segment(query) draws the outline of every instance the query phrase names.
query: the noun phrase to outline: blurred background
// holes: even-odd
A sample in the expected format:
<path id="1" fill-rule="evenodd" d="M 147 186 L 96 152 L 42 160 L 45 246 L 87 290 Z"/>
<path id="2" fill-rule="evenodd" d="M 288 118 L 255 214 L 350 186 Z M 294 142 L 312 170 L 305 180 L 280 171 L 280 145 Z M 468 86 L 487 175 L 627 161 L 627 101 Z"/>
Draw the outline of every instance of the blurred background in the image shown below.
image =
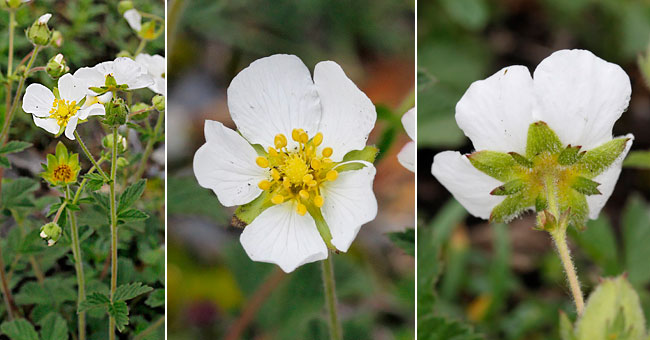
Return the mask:
<path id="1" fill-rule="evenodd" d="M 637 57 L 646 51 L 650 38 L 650 1 L 588 0 L 565 1 L 557 0 L 440 0 L 418 2 L 418 226 L 418 314 L 420 339 L 558 339 L 558 310 L 566 311 L 575 320 L 574 310 L 559 260 L 546 233 L 532 230 L 536 220 L 531 214 L 508 225 L 491 225 L 482 220 L 471 217 L 431 175 L 431 163 L 435 154 L 444 150 L 472 151 L 471 143 L 457 126 L 454 119 L 455 105 L 472 82 L 489 76 L 503 67 L 516 64 L 527 66 L 532 72 L 539 62 L 556 50 L 571 48 L 587 49 L 604 59 L 621 65 L 632 79 L 632 97 L 628 110 L 614 126 L 614 135 L 635 134 L 634 151 L 650 149 L 650 94 L 637 64 Z M 650 252 L 647 242 L 650 232 L 649 198 L 650 184 L 650 158 L 637 153 L 637 160 L 629 158 L 613 194 L 598 220 L 590 221 L 585 233 L 572 232 L 573 252 L 585 295 L 589 294 L 600 277 L 617 275 L 626 272 L 640 295 L 647 319 L 650 311 L 650 268 L 647 264 Z"/>
<path id="2" fill-rule="evenodd" d="M 334 256 L 334 264 L 345 339 L 355 340 L 414 339 L 414 258 L 391 241 L 389 234 L 414 227 L 414 175 L 397 163 L 396 154 L 408 140 L 400 121 L 402 114 L 413 105 L 415 77 L 414 50 L 414 2 L 389 0 L 241 1 L 196 1 L 170 1 L 168 15 L 170 33 L 169 37 L 168 162 L 168 323 L 169 339 L 328 339 L 319 263 L 308 264 L 286 276 L 274 265 L 252 262 L 239 244 L 240 230 L 230 226 L 233 210 L 223 208 L 210 190 L 199 187 L 192 171 L 192 161 L 195 151 L 204 143 L 203 126 L 206 119 L 217 120 L 234 129 L 227 107 L 226 90 L 233 76 L 256 59 L 277 53 L 297 54 L 311 70 L 321 60 L 333 60 L 340 64 L 347 74 L 370 98 L 377 107 L 378 123 L 370 137 L 370 144 L 376 144 L 381 150 L 374 190 L 380 204 L 377 219 L 364 226 L 348 253 Z"/>

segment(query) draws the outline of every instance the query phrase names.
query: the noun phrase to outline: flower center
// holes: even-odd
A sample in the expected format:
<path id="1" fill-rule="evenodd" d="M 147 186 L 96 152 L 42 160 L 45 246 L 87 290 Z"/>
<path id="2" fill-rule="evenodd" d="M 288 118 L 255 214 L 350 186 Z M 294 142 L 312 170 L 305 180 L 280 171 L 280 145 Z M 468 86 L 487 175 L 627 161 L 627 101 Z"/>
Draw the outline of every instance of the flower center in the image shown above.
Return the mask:
<path id="1" fill-rule="evenodd" d="M 67 126 L 69 120 L 75 115 L 79 108 L 76 103 L 76 101 L 69 102 L 62 99 L 54 99 L 53 106 L 49 113 L 50 113 L 49 118 L 57 119 L 57 124 L 61 127 Z"/>
<path id="2" fill-rule="evenodd" d="M 287 149 L 287 138 L 282 134 L 276 135 L 274 141 L 275 148 L 269 146 L 267 156 L 257 157 L 256 162 L 258 166 L 269 169 L 269 180 L 263 180 L 258 183 L 259 188 L 270 193 L 272 203 L 280 204 L 290 200 L 295 200 L 297 204 L 297 211 L 301 216 L 307 212 L 308 206 L 319 208 L 323 206 L 324 200 L 320 193 L 321 186 L 324 182 L 337 180 L 338 172 L 333 169 L 336 164 L 329 157 L 333 154 L 333 149 L 329 147 L 324 148 L 318 153 L 317 148 L 323 141 L 323 133 L 318 133 L 311 139 L 303 129 L 293 129 L 291 138 L 298 143 L 298 147 L 291 149 Z"/>
<path id="3" fill-rule="evenodd" d="M 53 177 L 56 181 L 61 182 L 72 182 L 73 180 L 73 172 L 71 168 L 66 164 L 59 164 L 53 171 Z"/>

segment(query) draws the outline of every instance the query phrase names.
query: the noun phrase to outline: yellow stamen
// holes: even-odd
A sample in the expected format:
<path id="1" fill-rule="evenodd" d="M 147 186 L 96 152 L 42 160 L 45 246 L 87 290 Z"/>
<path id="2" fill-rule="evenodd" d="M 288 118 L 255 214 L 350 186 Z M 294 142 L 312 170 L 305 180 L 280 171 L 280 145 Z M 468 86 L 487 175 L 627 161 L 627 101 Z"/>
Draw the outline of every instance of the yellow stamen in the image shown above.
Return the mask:
<path id="1" fill-rule="evenodd" d="M 315 146 L 319 146 L 322 143 L 323 139 L 323 134 L 319 132 L 319 133 L 316 134 L 313 139 L 312 142 Z"/>
<path id="2" fill-rule="evenodd" d="M 300 134 L 305 131 L 301 129 L 293 129 L 292 132 L 292 139 L 297 142 L 300 141 Z"/>
<path id="3" fill-rule="evenodd" d="M 56 119 L 57 123 L 61 127 L 67 126 L 69 120 L 75 115 L 79 108 L 76 103 L 76 101 L 69 102 L 62 99 L 54 99 L 53 106 L 49 113 L 50 113 L 49 119 L 50 118 Z"/>
<path id="4" fill-rule="evenodd" d="M 304 183 L 308 183 L 313 180 L 313 175 L 309 174 L 308 174 L 304 176 L 302 180 Z"/>
<path id="5" fill-rule="evenodd" d="M 271 182 L 267 180 L 263 180 L 258 183 L 258 187 L 263 190 L 268 190 L 271 186 Z"/>
<path id="6" fill-rule="evenodd" d="M 274 204 L 280 204 L 284 202 L 284 197 L 281 195 L 276 195 L 272 197 L 271 202 Z"/>
<path id="7" fill-rule="evenodd" d="M 308 183 L 306 184 L 310 187 L 314 187 L 318 185 L 318 182 L 315 180 L 313 180 Z"/>
<path id="8" fill-rule="evenodd" d="M 275 136 L 274 141 L 274 142 L 276 149 L 280 149 L 286 146 L 287 144 L 287 138 L 283 135 L 285 134 L 279 134 Z"/>
<path id="9" fill-rule="evenodd" d="M 266 168 L 269 166 L 269 160 L 264 157 L 260 156 L 256 158 L 256 163 L 259 167 Z"/>
<path id="10" fill-rule="evenodd" d="M 281 177 L 279 171 L 274 168 L 272 169 L 271 170 L 271 175 L 275 181 L 279 181 L 280 177 Z"/>
<path id="11" fill-rule="evenodd" d="M 315 158 L 311 160 L 311 167 L 315 170 L 319 170 L 321 167 L 321 161 L 319 159 Z"/>
<path id="12" fill-rule="evenodd" d="M 272 147 L 270 147 L 269 146 L 268 151 L 269 156 L 274 157 L 278 156 L 278 152 Z"/>
<path id="13" fill-rule="evenodd" d="M 304 190 L 300 190 L 299 194 L 301 198 L 306 199 L 310 198 L 309 197 L 309 195 L 308 191 L 303 189 Z"/>
<path id="14" fill-rule="evenodd" d="M 333 181 L 337 179 L 338 175 L 338 172 L 335 170 L 330 170 L 326 175 L 326 179 L 329 181 Z"/>
<path id="15" fill-rule="evenodd" d="M 297 207 L 297 211 L 299 215 L 303 216 L 305 215 L 307 211 L 307 207 L 304 204 L 300 203 Z"/>
<path id="16" fill-rule="evenodd" d="M 299 142 L 306 144 L 308 142 L 309 138 L 307 133 L 303 132 L 301 132 L 299 136 Z"/>
<path id="17" fill-rule="evenodd" d="M 323 206 L 324 202 L 324 200 L 322 196 L 318 195 L 314 197 L 313 201 L 315 206 L 319 208 Z"/>
<path id="18" fill-rule="evenodd" d="M 330 157 L 333 153 L 333 149 L 331 147 L 327 147 L 322 150 L 322 155 L 325 157 Z"/>

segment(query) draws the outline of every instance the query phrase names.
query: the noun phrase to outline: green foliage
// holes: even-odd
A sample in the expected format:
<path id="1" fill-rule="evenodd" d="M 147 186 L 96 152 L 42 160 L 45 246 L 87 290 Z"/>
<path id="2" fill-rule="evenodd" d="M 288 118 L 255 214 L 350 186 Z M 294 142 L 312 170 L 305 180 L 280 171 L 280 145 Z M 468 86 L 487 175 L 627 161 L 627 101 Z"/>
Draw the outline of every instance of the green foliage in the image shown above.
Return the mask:
<path id="1" fill-rule="evenodd" d="M 123 301 L 116 301 L 112 304 L 108 304 L 108 314 L 115 319 L 117 329 L 121 332 L 125 331 L 125 327 L 129 324 L 129 310 L 127 304 Z"/>
<path id="2" fill-rule="evenodd" d="M 12 340 L 39 340 L 38 334 L 36 332 L 34 328 L 27 320 L 23 319 L 18 319 L 16 320 L 3 322 L 0 326 L 0 330 L 5 334 Z"/>
<path id="3" fill-rule="evenodd" d="M 115 292 L 114 300 L 119 301 L 126 301 L 134 298 L 142 294 L 148 293 L 154 289 L 150 287 L 139 282 L 134 282 L 136 283 L 132 283 L 119 286 Z"/>
<path id="4" fill-rule="evenodd" d="M 393 232 L 388 234 L 389 239 L 399 247 L 406 253 L 411 256 L 415 256 L 415 229 L 409 228 L 404 231 L 400 232 Z"/>
<path id="5" fill-rule="evenodd" d="M 650 151 L 631 151 L 625 159 L 623 163 L 624 167 L 632 168 L 645 169 L 650 169 Z"/>
<path id="6" fill-rule="evenodd" d="M 68 327 L 66 322 L 59 314 L 51 313 L 44 318 L 40 321 L 41 329 L 41 340 L 68 340 Z"/>
<path id="7" fill-rule="evenodd" d="M 146 184 L 146 180 L 142 179 L 137 182 L 126 188 L 120 196 L 119 198 L 117 210 L 119 214 L 123 212 L 131 206 L 141 197 L 144 192 Z"/>

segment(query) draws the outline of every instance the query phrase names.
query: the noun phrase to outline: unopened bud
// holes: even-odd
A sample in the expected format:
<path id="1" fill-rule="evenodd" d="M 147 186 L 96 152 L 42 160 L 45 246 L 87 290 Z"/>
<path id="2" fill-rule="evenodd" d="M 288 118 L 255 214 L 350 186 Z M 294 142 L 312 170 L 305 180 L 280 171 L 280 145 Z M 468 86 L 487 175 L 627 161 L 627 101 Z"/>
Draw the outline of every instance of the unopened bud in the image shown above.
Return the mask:
<path id="1" fill-rule="evenodd" d="M 105 86 L 109 87 L 109 88 L 117 86 L 117 83 L 113 75 L 111 74 L 109 74 L 105 76 Z"/>
<path id="2" fill-rule="evenodd" d="M 157 95 L 152 98 L 152 105 L 160 112 L 164 112 L 165 110 L 165 97 L 161 95 Z"/>
<path id="3" fill-rule="evenodd" d="M 131 53 L 125 50 L 123 50 L 119 52 L 116 56 L 117 58 L 124 57 L 130 58 L 132 57 Z"/>
<path id="4" fill-rule="evenodd" d="M 118 146 L 118 153 L 122 153 L 127 149 L 128 145 L 126 138 L 119 134 L 117 134 Z M 102 140 L 102 144 L 105 148 L 109 150 L 113 148 L 113 134 L 107 134 Z"/>
<path id="5" fill-rule="evenodd" d="M 60 31 L 56 30 L 53 30 L 51 39 L 50 44 L 52 47 L 59 48 L 63 45 L 63 40 L 64 42 L 63 36 Z"/>
<path id="6" fill-rule="evenodd" d="M 122 15 L 126 12 L 126 11 L 134 8 L 132 1 L 120 1 L 118 4 L 118 10 L 121 16 Z"/>
<path id="7" fill-rule="evenodd" d="M 122 168 L 127 166 L 129 165 L 129 161 L 126 158 L 122 157 L 118 157 L 117 160 L 117 164 L 118 168 Z"/>
<path id="8" fill-rule="evenodd" d="M 105 104 L 105 109 L 106 113 L 104 123 L 111 126 L 117 126 L 122 125 L 126 123 L 126 118 L 129 112 L 128 108 L 123 99 L 119 98 L 114 98 L 113 100 Z"/>
<path id="9" fill-rule="evenodd" d="M 43 46 L 48 45 L 52 37 L 52 33 L 47 24 L 52 15 L 49 13 L 43 15 L 37 20 L 27 29 L 26 34 L 28 38 L 34 45 Z"/>
<path id="10" fill-rule="evenodd" d="M 152 20 L 142 24 L 141 28 L 138 33 L 138 36 L 146 40 L 153 40 L 159 36 L 161 32 L 156 30 L 156 21 Z"/>
<path id="11" fill-rule="evenodd" d="M 52 246 L 58 241 L 62 234 L 62 230 L 58 224 L 54 222 L 50 222 L 42 226 L 40 230 L 40 236 L 48 242 L 48 246 Z"/>
<path id="12" fill-rule="evenodd" d="M 50 59 L 46 65 L 46 71 L 48 75 L 55 79 L 60 77 L 69 71 L 69 67 L 67 66 L 63 55 L 60 53 Z"/>

